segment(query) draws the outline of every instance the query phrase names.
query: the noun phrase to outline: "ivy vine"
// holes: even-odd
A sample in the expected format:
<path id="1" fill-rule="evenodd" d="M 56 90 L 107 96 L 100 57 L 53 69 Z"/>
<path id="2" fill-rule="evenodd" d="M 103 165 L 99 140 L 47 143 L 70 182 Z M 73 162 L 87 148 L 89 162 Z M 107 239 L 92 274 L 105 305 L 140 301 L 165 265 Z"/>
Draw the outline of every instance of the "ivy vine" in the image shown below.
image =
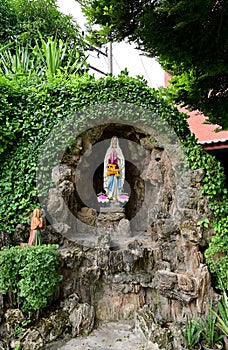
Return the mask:
<path id="1" fill-rule="evenodd" d="M 209 246 L 205 252 L 206 261 L 210 268 L 210 270 L 214 275 L 217 281 L 217 287 L 221 289 L 228 288 L 228 202 L 227 189 L 225 186 L 225 177 L 224 170 L 220 163 L 212 156 L 204 150 L 201 146 L 197 145 L 194 138 L 188 135 L 183 143 L 188 163 L 192 169 L 203 168 L 205 173 L 203 178 L 201 191 L 208 199 L 208 206 L 213 214 L 213 220 L 212 225 L 216 234 L 212 238 Z M 200 222 L 203 226 L 208 227 L 210 223 L 209 218 L 205 218 Z"/>

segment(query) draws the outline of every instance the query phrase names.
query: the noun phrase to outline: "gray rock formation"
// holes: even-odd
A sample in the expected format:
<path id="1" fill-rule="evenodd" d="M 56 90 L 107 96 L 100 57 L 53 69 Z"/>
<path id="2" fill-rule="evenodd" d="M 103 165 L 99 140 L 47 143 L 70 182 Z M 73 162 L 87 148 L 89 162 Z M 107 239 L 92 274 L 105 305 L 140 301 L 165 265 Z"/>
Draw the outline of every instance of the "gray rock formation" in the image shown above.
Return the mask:
<path id="1" fill-rule="evenodd" d="M 89 334 L 92 330 L 94 325 L 95 317 L 95 312 L 94 307 L 86 303 L 82 304 L 80 304 L 78 300 L 78 296 L 75 294 L 73 294 L 64 302 L 63 307 L 63 311 L 67 312 L 69 316 L 69 321 L 71 325 L 72 330 L 71 333 L 72 337 L 74 337 L 80 334 L 84 333 Z"/>
<path id="2" fill-rule="evenodd" d="M 46 344 L 54 341 L 60 338 L 70 336 L 75 337 L 81 334 L 89 334 L 93 329 L 95 318 L 95 312 L 94 307 L 86 303 L 80 303 L 79 298 L 75 293 L 67 298 L 61 305 L 59 309 L 48 314 L 48 317 L 43 317 L 37 322 L 36 326 L 32 326 L 24 328 L 23 323 L 26 319 L 20 310 L 16 309 L 10 309 L 6 311 L 5 318 L 6 322 L 5 339 L 10 339 L 10 345 L 13 349 L 17 345 L 26 350 L 31 350 L 29 349 L 37 350 L 41 349 Z"/>
<path id="3" fill-rule="evenodd" d="M 158 349 L 171 350 L 169 328 L 162 325 L 174 322 L 183 322 L 186 316 L 190 317 L 196 313 L 203 314 L 207 307 L 210 297 L 214 295 L 210 280 L 210 275 L 201 252 L 207 245 L 213 233 L 211 224 L 207 230 L 198 225 L 198 221 L 206 217 L 210 219 L 211 215 L 206 198 L 201 193 L 201 182 L 205 173 L 200 169 L 195 170 L 185 169 L 182 161 L 178 161 L 179 154 L 175 154 L 171 160 L 162 144 L 153 141 L 148 135 L 141 135 L 138 130 L 128 131 L 127 137 L 138 140 L 143 148 L 143 153 L 136 152 L 132 145 L 126 148 L 126 157 L 133 160 L 126 168 L 126 178 L 131 188 L 131 195 L 124 211 L 106 212 L 85 205 L 79 198 L 76 188 L 77 179 L 75 167 L 80 163 L 80 156 L 85 150 L 88 154 L 86 158 L 85 175 L 86 182 L 94 174 L 93 184 L 99 190 L 103 170 L 100 166 L 95 174 L 90 171 L 90 155 L 92 160 L 101 155 L 93 154 L 92 146 L 105 132 L 105 126 L 101 126 L 93 136 L 90 131 L 79 140 L 71 150 L 70 157 L 65 156 L 63 165 L 54 169 L 52 175 L 55 187 L 50 190 L 47 208 L 52 217 L 52 228 L 47 228 L 47 242 L 60 242 L 60 264 L 63 277 L 60 287 L 60 297 L 63 301 L 58 310 L 51 313 L 21 339 L 24 349 L 36 349 L 43 344 L 67 335 L 74 336 L 91 331 L 95 321 L 113 321 L 135 319 L 137 326 L 148 339 L 148 344 L 156 344 Z M 87 190 L 85 198 L 89 201 L 91 192 Z"/>
<path id="4" fill-rule="evenodd" d="M 173 350 L 173 335 L 170 330 L 170 329 L 163 327 L 161 327 L 158 323 L 150 309 L 146 304 L 145 306 L 137 311 L 135 317 L 135 327 L 142 332 L 145 338 L 148 342 L 148 349 L 150 345 L 153 350 L 155 344 L 157 345 L 157 349 L 162 350 Z"/>

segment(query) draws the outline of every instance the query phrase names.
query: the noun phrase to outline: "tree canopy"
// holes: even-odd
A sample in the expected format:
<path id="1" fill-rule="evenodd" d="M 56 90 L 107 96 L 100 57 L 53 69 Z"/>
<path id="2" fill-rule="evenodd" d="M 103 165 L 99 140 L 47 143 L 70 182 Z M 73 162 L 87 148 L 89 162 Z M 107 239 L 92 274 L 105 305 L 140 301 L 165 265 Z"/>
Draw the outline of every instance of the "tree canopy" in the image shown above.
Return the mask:
<path id="1" fill-rule="evenodd" d="M 81 0 L 80 2 L 87 17 L 90 25 L 99 24 L 101 29 L 91 30 L 90 39 L 95 43 L 102 43 L 106 41 L 120 41 L 126 38 L 131 42 L 136 42 L 138 47 L 149 55 L 157 58 L 165 70 L 173 76 L 169 94 L 175 102 L 180 103 L 192 109 L 198 109 L 209 117 L 210 122 L 219 124 L 228 129 L 228 71 L 227 48 L 228 41 L 227 37 L 228 27 L 228 2 L 223 0 L 196 0 L 192 1 L 186 0 L 124 0 L 116 2 L 115 0 Z"/>
<path id="2" fill-rule="evenodd" d="M 47 37 L 51 37 L 65 41 L 67 40 L 71 42 L 71 46 L 77 45 L 79 47 L 84 48 L 84 41 L 79 31 L 79 28 L 75 20 L 70 15 L 66 15 L 60 12 L 57 7 L 56 0 L 38 0 L 34 1 L 22 0 L 2 0 L 0 3 L 0 14 L 1 18 L 0 25 L 0 45 L 3 46 L 11 42 L 16 41 L 20 44 L 28 44 L 35 45 L 35 41 L 40 39 L 40 33 L 45 40 Z"/>
<path id="3" fill-rule="evenodd" d="M 85 48 L 86 44 L 82 36 L 79 31 L 79 27 L 72 17 L 61 13 L 58 9 L 56 4 L 56 0 L 38 0 L 34 1 L 22 0 L 3 0 L 0 4 L 0 14 L 2 19 L 0 22 L 0 74 L 11 76 L 22 76 L 27 77 L 33 75 L 40 75 L 44 74 L 47 78 L 56 75 L 60 70 L 66 74 L 81 74 L 89 67 L 86 63 Z"/>

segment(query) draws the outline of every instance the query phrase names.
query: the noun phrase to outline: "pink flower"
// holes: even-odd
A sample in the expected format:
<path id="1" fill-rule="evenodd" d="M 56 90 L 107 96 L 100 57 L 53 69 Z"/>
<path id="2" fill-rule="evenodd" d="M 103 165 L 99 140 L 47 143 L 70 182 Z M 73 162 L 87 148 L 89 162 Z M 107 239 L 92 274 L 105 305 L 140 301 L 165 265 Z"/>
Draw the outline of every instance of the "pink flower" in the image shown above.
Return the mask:
<path id="1" fill-rule="evenodd" d="M 102 194 L 98 196 L 98 202 L 103 203 L 108 203 L 109 201 L 109 200 L 106 195 Z"/>
<path id="2" fill-rule="evenodd" d="M 121 195 L 120 193 L 119 198 L 124 199 L 128 198 L 125 196 L 127 195 L 122 194 Z"/>
<path id="3" fill-rule="evenodd" d="M 102 199 L 106 199 L 106 196 L 102 194 L 103 195 L 101 195 L 97 198 Z"/>
<path id="4" fill-rule="evenodd" d="M 129 197 L 128 196 L 124 194 L 120 194 L 118 197 L 119 202 L 124 203 L 128 201 L 129 199 Z"/>

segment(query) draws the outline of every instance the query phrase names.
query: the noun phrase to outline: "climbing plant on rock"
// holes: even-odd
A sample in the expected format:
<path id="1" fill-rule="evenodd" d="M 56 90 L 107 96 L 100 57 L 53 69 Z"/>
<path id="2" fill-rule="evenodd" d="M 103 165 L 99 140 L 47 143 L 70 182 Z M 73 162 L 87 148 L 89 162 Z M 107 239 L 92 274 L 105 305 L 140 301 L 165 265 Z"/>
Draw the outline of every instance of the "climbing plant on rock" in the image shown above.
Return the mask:
<path id="1" fill-rule="evenodd" d="M 209 201 L 208 206 L 211 210 L 213 214 L 213 227 L 216 234 L 212 238 L 208 248 L 205 253 L 206 260 L 211 270 L 217 277 L 217 282 L 220 289 L 228 288 L 228 211 L 227 190 L 225 187 L 225 178 L 224 171 L 219 162 L 218 162 L 208 153 L 202 148 L 197 145 L 194 138 L 188 135 L 183 143 L 188 163 L 192 169 L 202 168 L 205 172 L 205 175 L 203 179 L 202 193 L 207 197 Z M 207 228 L 209 224 L 209 219 L 206 218 L 200 222 Z"/>
<path id="2" fill-rule="evenodd" d="M 119 77 L 108 76 L 97 80 L 93 77 L 86 75 L 79 77 L 72 75 L 64 76 L 60 74 L 49 80 L 34 77 L 29 81 L 22 78 L 14 81 L 5 77 L 0 78 L 1 105 L 0 118 L 2 129 L 0 141 L 1 162 L 0 189 L 2 196 L 0 210 L 0 230 L 4 230 L 12 234 L 15 229 L 16 224 L 27 222 L 27 217 L 38 202 L 38 196 L 35 179 L 38 159 L 43 143 L 54 126 L 76 111 L 80 111 L 85 106 L 115 102 L 134 104 L 148 109 L 171 126 L 182 143 L 185 150 L 188 162 L 193 169 L 202 168 L 205 173 L 202 190 L 204 195 L 208 197 L 210 207 L 214 215 L 214 225 L 216 233 L 206 254 L 209 263 L 215 255 L 217 249 L 222 246 L 224 255 L 216 259 L 216 265 L 225 281 L 225 275 L 228 265 L 228 245 L 225 232 L 226 219 L 228 211 L 227 204 L 227 195 L 224 185 L 224 174 L 220 165 L 198 145 L 194 137 L 190 136 L 186 120 L 186 116 L 178 111 L 175 106 L 171 105 L 155 90 L 148 87 L 146 81 L 141 78 L 131 78 L 123 71 Z M 81 123 L 80 119 L 75 118 L 75 123 Z M 144 120 L 149 124 L 150 120 Z"/>

